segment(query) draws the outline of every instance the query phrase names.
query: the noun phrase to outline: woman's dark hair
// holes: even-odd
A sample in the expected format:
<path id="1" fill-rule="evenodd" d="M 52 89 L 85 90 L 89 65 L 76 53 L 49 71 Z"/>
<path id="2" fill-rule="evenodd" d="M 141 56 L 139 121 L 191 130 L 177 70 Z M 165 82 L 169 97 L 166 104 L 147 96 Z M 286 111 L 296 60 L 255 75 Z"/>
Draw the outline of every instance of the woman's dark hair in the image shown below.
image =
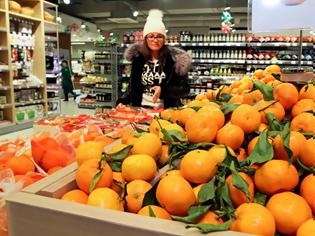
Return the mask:
<path id="1" fill-rule="evenodd" d="M 63 60 L 62 63 L 63 65 L 65 63 L 68 67 L 68 61 L 67 60 Z"/>
<path id="2" fill-rule="evenodd" d="M 140 51 L 141 53 L 144 57 L 146 61 L 152 60 L 151 59 L 151 50 L 148 46 L 147 42 L 147 38 L 145 37 L 143 41 L 143 43 L 140 48 Z M 169 54 L 169 50 L 167 46 L 166 47 L 165 43 L 159 51 L 159 60 L 160 64 L 163 64 L 167 55 Z"/>

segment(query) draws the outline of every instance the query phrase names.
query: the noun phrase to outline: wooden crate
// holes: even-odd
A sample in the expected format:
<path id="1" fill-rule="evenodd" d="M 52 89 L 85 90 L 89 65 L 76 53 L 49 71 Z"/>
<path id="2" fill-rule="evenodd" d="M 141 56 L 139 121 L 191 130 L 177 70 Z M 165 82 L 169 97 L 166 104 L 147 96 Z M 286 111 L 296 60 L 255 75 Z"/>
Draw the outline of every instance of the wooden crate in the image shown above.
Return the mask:
<path id="1" fill-rule="evenodd" d="M 311 72 L 304 72 L 300 73 L 283 73 L 281 79 L 284 82 L 301 83 L 307 83 L 309 81 L 314 80 L 314 74 Z"/>
<path id="2" fill-rule="evenodd" d="M 112 236 L 120 236 L 124 235 L 133 236 L 173 236 L 177 235 L 194 236 L 199 236 L 203 235 L 195 229 L 186 229 L 183 223 L 141 216 L 134 214 L 106 209 L 59 200 L 58 198 L 68 191 L 76 188 L 75 177 L 75 170 L 71 169 L 75 166 L 71 166 L 61 172 L 54 174 L 39 182 L 29 187 L 25 191 L 14 194 L 7 199 L 7 206 L 9 225 L 9 231 L 11 236 L 21 236 L 30 235 L 35 236 L 39 235 L 52 236 L 84 236 L 82 235 L 95 236 L 103 235 Z M 234 236 L 249 235 L 235 232 L 222 232 L 212 233 L 209 235 L 218 236 Z"/>

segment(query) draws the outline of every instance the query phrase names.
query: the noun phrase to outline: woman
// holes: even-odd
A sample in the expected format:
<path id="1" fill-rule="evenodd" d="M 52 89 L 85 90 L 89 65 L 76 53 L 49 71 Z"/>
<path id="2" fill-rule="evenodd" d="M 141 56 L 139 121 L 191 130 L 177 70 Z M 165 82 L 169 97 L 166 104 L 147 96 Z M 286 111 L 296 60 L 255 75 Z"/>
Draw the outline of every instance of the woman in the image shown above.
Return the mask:
<path id="1" fill-rule="evenodd" d="M 70 67 L 69 69 L 68 63 L 65 59 L 63 62 L 62 60 L 62 67 L 61 71 L 62 77 L 62 87 L 64 91 L 64 101 L 68 101 L 68 94 L 71 93 L 74 97 L 74 101 L 76 97 L 76 95 L 73 90 L 73 84 L 71 78 L 72 73 Z"/>
<path id="2" fill-rule="evenodd" d="M 189 86 L 187 82 L 187 74 L 190 68 L 191 62 L 191 56 L 183 50 L 171 47 L 165 45 L 166 30 L 162 20 L 163 15 L 161 11 L 157 10 L 150 10 L 148 18 L 143 30 L 144 42 L 141 44 L 132 44 L 125 52 L 125 59 L 132 62 L 131 77 L 129 92 L 129 96 L 127 100 L 131 105 L 136 106 L 160 107 L 164 106 L 164 108 L 181 106 L 180 98 L 186 96 L 189 92 Z"/>

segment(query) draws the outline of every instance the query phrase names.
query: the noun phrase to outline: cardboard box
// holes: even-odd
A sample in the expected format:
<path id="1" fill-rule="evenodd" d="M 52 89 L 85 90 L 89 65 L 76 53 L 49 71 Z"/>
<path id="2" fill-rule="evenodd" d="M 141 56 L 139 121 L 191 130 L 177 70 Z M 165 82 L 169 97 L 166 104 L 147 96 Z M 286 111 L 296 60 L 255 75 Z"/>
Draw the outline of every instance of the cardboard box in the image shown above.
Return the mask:
<path id="1" fill-rule="evenodd" d="M 9 226 L 9 231 L 11 236 L 24 236 L 28 235 L 37 236 L 43 235 L 48 236 L 81 236 L 85 235 L 92 236 L 98 236 L 102 235 L 111 236 L 120 236 L 124 235 L 129 236 L 173 236 L 177 235 L 188 236 L 199 236 L 204 235 L 195 229 L 186 229 L 183 223 L 141 216 L 129 213 L 105 209 L 64 201 L 54 198 L 55 197 L 59 198 L 66 192 L 72 189 L 76 188 L 75 177 L 75 165 L 72 165 L 32 185 L 23 191 L 12 195 L 6 201 L 7 206 Z M 226 231 L 228 232 L 218 232 L 209 234 L 215 236 L 236 236 L 249 235 L 235 232 Z"/>

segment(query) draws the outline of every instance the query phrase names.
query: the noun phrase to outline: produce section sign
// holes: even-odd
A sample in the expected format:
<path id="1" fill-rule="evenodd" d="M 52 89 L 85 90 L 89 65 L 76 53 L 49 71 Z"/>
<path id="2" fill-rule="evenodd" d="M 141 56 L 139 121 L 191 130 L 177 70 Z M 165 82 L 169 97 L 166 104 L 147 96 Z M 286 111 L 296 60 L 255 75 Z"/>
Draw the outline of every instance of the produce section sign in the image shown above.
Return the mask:
<path id="1" fill-rule="evenodd" d="M 251 24 L 248 26 L 251 27 L 250 31 L 255 32 L 270 32 L 279 30 L 298 29 L 315 29 L 315 0 L 249 0 L 249 12 L 251 9 Z"/>

